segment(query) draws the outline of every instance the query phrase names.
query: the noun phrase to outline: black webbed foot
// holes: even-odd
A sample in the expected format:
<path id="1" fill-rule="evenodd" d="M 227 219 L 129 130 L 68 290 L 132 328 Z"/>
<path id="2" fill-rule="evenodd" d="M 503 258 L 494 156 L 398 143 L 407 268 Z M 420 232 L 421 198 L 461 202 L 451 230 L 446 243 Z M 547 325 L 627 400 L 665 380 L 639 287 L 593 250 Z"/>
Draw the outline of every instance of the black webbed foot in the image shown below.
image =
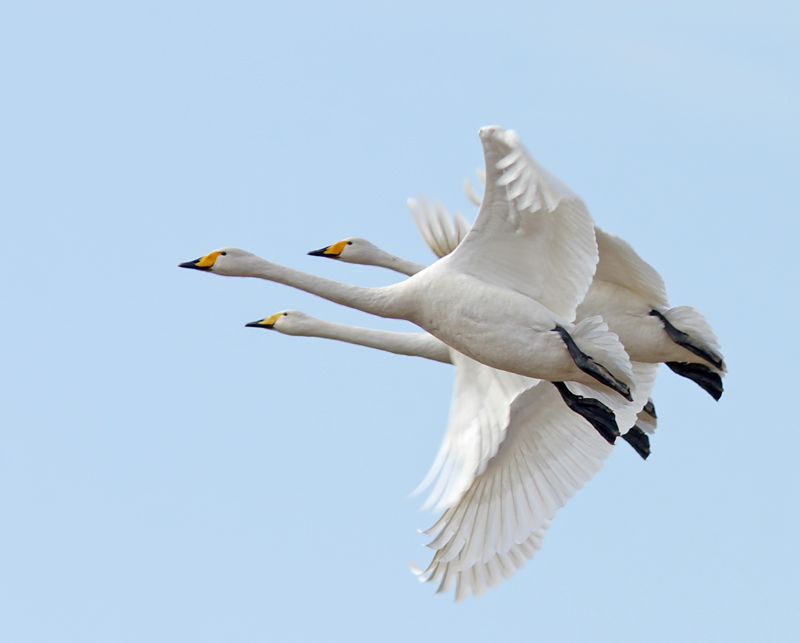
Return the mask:
<path id="1" fill-rule="evenodd" d="M 621 436 L 644 460 L 651 454 L 649 436 L 644 431 L 636 426 L 634 426 L 626 433 Z"/>
<path id="2" fill-rule="evenodd" d="M 721 397 L 723 390 L 722 379 L 720 375 L 705 365 L 699 364 L 680 362 L 667 362 L 666 365 L 677 374 L 692 380 L 712 396 L 717 402 Z"/>
<path id="3" fill-rule="evenodd" d="M 632 399 L 629 386 L 617 378 L 605 367 L 586 354 L 581 351 L 569 333 L 562 327 L 556 326 L 554 331 L 558 333 L 566 345 L 570 355 L 578 368 L 606 386 L 617 392 L 630 402 Z"/>
<path id="4" fill-rule="evenodd" d="M 661 322 L 666 332 L 672 341 L 686 349 L 711 364 L 718 369 L 723 370 L 723 363 L 721 359 L 712 353 L 686 333 L 679 330 L 670 323 L 662 313 L 652 309 L 649 315 L 657 317 Z"/>
<path id="5" fill-rule="evenodd" d="M 620 435 L 614 414 L 606 405 L 594 399 L 574 394 L 569 390 L 564 382 L 553 382 L 565 402 L 570 409 L 585 418 L 600 434 L 610 444 L 614 445 L 616 437 Z"/>

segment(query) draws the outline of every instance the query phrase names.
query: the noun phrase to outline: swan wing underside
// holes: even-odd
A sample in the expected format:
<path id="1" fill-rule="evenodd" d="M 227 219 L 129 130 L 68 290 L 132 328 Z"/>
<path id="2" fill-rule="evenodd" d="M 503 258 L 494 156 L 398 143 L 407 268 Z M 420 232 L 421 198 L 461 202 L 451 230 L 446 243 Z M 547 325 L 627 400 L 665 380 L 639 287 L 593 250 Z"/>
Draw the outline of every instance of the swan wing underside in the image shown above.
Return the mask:
<path id="1" fill-rule="evenodd" d="M 491 368 L 477 362 L 451 349 L 451 360 L 457 369 L 449 419 L 445 435 L 435 461 L 425 479 L 418 488 L 417 493 L 437 480 L 422 509 L 433 507 L 438 512 L 454 504 L 470 486 L 477 475 L 481 474 L 490 460 L 497 452 L 505 437 L 510 415 L 511 404 L 520 393 L 537 384 L 538 380 Z"/>
<path id="2" fill-rule="evenodd" d="M 485 128 L 481 130 L 486 166 L 486 190 L 476 221 L 464 240 L 452 254 L 452 264 L 456 269 L 494 285 L 505 287 L 535 299 L 563 318 L 572 320 L 591 283 L 599 259 L 592 218 L 582 200 L 562 183 L 534 161 L 518 142 L 514 133 L 496 128 Z"/>
<path id="3" fill-rule="evenodd" d="M 451 563 L 451 572 L 460 572 L 488 563 L 498 554 L 505 555 L 530 539 L 538 531 L 547 527 L 557 511 L 600 469 L 613 448 L 585 419 L 568 409 L 555 387 L 550 382 L 542 382 L 518 396 L 512 405 L 509 425 L 504 439 L 483 473 L 476 477 L 469 488 L 454 505 L 450 507 L 426 533 L 435 536 L 429 546 L 437 551 L 433 559 L 440 565 Z"/>
<path id="4" fill-rule="evenodd" d="M 457 558 L 445 563 L 439 559 L 441 550 L 437 551 L 427 570 L 414 570 L 423 582 L 440 582 L 437 593 L 447 592 L 455 585 L 455 599 L 458 603 L 472 593 L 478 598 L 489 588 L 497 587 L 504 578 L 509 579 L 531 559 L 540 548 L 549 523 L 549 520 L 543 528 L 534 531 L 526 541 L 515 545 L 505 553 L 497 553 L 485 563 L 477 563 L 470 567 L 461 569 Z"/>
<path id="5" fill-rule="evenodd" d="M 657 309 L 664 310 L 670 308 L 664 282 L 659 273 L 636 253 L 632 246 L 622 239 L 597 227 L 595 231 L 599 254 L 599 258 L 595 279 L 618 285 L 629 289 L 635 292 L 646 300 Z"/>

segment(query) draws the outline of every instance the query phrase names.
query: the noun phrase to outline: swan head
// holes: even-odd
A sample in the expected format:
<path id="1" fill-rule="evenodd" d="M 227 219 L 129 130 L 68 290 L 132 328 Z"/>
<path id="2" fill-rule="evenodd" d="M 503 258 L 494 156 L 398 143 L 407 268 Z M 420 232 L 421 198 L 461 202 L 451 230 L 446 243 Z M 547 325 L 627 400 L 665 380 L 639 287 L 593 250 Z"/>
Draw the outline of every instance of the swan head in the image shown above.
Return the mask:
<path id="1" fill-rule="evenodd" d="M 319 256 L 338 260 L 349 263 L 368 265 L 375 265 L 385 253 L 376 246 L 363 238 L 355 237 L 351 237 L 336 243 L 307 253 L 308 255 L 315 256 Z"/>
<path id="2" fill-rule="evenodd" d="M 203 271 L 228 276 L 241 276 L 249 274 L 254 261 L 259 259 L 255 254 L 236 248 L 226 247 L 211 252 L 195 260 L 179 264 L 179 267 Z"/>
<path id="3" fill-rule="evenodd" d="M 283 334 L 292 335 L 307 335 L 311 333 L 311 326 L 317 319 L 300 311 L 294 310 L 284 310 L 257 321 L 247 323 L 246 327 L 262 328 L 277 331 Z"/>

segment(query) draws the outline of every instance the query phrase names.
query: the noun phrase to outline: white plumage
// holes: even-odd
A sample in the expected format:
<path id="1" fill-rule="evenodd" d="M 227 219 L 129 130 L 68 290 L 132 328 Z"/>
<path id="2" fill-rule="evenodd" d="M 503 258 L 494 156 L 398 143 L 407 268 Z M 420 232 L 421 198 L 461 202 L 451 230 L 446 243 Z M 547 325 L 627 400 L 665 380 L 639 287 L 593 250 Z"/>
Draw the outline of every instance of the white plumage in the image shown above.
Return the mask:
<path id="1" fill-rule="evenodd" d="M 457 601 L 472 592 L 478 596 L 515 572 L 541 547 L 542 538 L 557 510 L 600 469 L 612 447 L 586 411 L 572 412 L 567 395 L 579 400 L 590 398 L 614 415 L 621 433 L 633 426 L 649 397 L 659 359 L 631 362 L 615 331 L 632 335 L 632 345 L 649 347 L 656 329 L 672 343 L 670 360 L 724 373 L 724 365 L 713 331 L 696 310 L 686 307 L 669 309 L 662 279 L 626 242 L 595 228 L 588 211 L 578 196 L 530 158 L 513 133 L 492 127 L 480 130 L 486 162 L 486 191 L 482 202 L 466 181 L 469 198 L 481 205 L 474 227 L 458 212 L 453 220 L 439 201 L 431 205 L 423 198 L 408 203 L 422 236 L 440 260 L 428 268 L 388 254 L 358 237 L 335 244 L 342 260 L 383 266 L 412 276 L 402 283 L 383 288 L 358 288 L 282 267 L 237 248 L 224 248 L 181 266 L 227 275 L 256 277 L 283 283 L 369 313 L 411 321 L 431 333 L 392 333 L 341 326 L 288 310 L 258 323 L 289 334 L 320 336 L 455 364 L 457 374 L 449 423 L 440 452 L 424 484 L 437 480 L 427 504 L 445 511 L 432 528 L 434 556 L 422 579 L 441 580 L 440 592 L 455 584 Z M 655 417 L 645 413 L 645 431 L 653 430 Z M 635 305 L 652 307 L 642 315 Z M 566 382 L 561 392 L 551 382 Z"/>

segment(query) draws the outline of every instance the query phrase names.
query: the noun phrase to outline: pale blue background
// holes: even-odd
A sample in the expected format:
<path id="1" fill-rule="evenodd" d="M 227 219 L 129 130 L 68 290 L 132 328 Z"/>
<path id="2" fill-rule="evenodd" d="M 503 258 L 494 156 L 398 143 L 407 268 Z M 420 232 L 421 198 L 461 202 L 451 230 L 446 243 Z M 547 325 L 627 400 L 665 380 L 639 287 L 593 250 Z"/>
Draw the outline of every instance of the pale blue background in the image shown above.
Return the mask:
<path id="1" fill-rule="evenodd" d="M 640 2 L 399 3 L 375 4 L 205 2 L 57 3 L 29 1 L 0 7 L 0 195 L 3 265 L 3 371 L 0 452 L 0 637 L 4 641 L 698 641 L 798 641 L 798 521 L 797 318 L 800 22 L 795 2 L 671 2 L 645 9 Z M 287 265 L 366 286 L 397 280 L 388 272 L 308 258 L 304 252 L 356 234 L 417 261 L 431 261 L 406 212 L 405 198 L 422 192 L 474 217 L 460 184 L 482 161 L 477 129 L 491 123 L 515 128 L 533 155 L 583 196 L 601 226 L 628 239 L 665 277 L 673 304 L 698 305 L 715 327 L 731 370 L 721 403 L 664 369 L 655 395 L 661 424 L 648 463 L 621 444 L 600 474 L 560 512 L 538 556 L 510 582 L 457 606 L 413 578 L 406 561 L 430 559 L 417 529 L 433 522 L 408 496 L 433 460 L 448 414 L 451 368 L 323 341 L 245 330 L 244 323 L 286 308 L 373 327 L 402 328 L 269 283 L 211 277 L 175 267 L 222 245 L 240 246 Z"/>

